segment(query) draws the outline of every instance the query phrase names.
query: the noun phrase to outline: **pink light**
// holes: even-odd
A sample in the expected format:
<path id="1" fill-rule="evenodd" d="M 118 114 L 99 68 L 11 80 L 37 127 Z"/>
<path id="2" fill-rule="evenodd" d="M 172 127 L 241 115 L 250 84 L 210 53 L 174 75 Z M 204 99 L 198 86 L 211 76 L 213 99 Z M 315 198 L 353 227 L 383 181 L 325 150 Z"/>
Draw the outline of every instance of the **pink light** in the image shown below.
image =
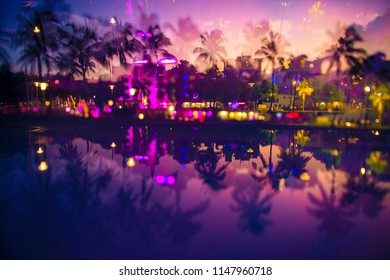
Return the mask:
<path id="1" fill-rule="evenodd" d="M 161 185 L 171 185 L 175 184 L 175 177 L 171 175 L 170 176 L 156 175 L 155 178 L 155 182 Z"/>
<path id="2" fill-rule="evenodd" d="M 207 117 L 211 117 L 212 115 L 212 111 L 208 111 L 206 114 Z"/>
<path id="3" fill-rule="evenodd" d="M 164 59 L 160 59 L 158 62 L 158 64 L 177 64 L 177 62 L 178 62 L 176 58 L 162 58 Z"/>
<path id="4" fill-rule="evenodd" d="M 36 107 L 34 107 L 33 110 L 33 112 L 38 112 L 39 109 Z"/>
<path id="5" fill-rule="evenodd" d="M 145 156 L 140 155 L 136 155 L 134 158 L 137 160 L 148 160 L 149 158 L 149 157 L 145 155 Z"/>
<path id="6" fill-rule="evenodd" d="M 65 110 L 68 114 L 71 110 L 70 107 L 66 107 Z"/>
<path id="7" fill-rule="evenodd" d="M 148 63 L 148 60 L 137 60 L 132 63 L 134 64 L 144 64 Z"/>

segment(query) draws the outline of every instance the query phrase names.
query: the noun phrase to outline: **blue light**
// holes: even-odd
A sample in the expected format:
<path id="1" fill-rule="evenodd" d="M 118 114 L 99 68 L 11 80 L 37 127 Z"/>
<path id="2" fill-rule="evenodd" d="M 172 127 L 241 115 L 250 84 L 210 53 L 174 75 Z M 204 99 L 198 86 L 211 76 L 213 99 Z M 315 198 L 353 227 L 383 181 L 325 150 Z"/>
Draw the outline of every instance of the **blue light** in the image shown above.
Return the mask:
<path id="1" fill-rule="evenodd" d="M 297 172 L 297 168 L 295 166 L 292 170 L 292 174 L 296 174 Z"/>
<path id="2" fill-rule="evenodd" d="M 184 91 L 183 94 L 184 97 L 187 97 L 188 96 L 188 92 Z"/>
<path id="3" fill-rule="evenodd" d="M 188 74 L 183 74 L 183 78 L 184 80 L 188 80 L 189 77 Z"/>
<path id="4" fill-rule="evenodd" d="M 184 163 L 186 160 L 186 156 L 182 156 L 181 159 Z"/>
<path id="5" fill-rule="evenodd" d="M 183 86 L 183 88 L 186 88 L 184 89 L 188 88 L 188 84 L 186 83 L 184 83 Z"/>
<path id="6" fill-rule="evenodd" d="M 272 172 L 273 170 L 273 165 L 270 165 L 269 168 L 269 172 Z"/>
<path id="7" fill-rule="evenodd" d="M 182 152 L 185 153 L 186 151 L 186 147 L 182 147 Z"/>
<path id="8" fill-rule="evenodd" d="M 274 76 L 272 79 L 273 84 L 274 83 L 276 82 L 276 78 Z"/>

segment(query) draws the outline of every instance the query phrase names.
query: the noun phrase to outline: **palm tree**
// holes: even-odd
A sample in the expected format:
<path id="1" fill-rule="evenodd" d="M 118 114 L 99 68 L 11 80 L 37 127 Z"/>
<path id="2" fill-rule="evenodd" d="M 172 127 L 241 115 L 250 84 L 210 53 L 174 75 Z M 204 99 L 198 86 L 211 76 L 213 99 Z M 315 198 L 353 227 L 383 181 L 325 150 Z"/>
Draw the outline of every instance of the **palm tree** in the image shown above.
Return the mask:
<path id="1" fill-rule="evenodd" d="M 223 45 L 226 41 L 221 30 L 214 30 L 210 32 L 206 32 L 200 36 L 201 40 L 201 47 L 196 47 L 193 51 L 193 53 L 198 54 L 197 58 L 195 60 L 195 64 L 198 65 L 202 62 L 206 63 L 207 69 L 209 69 L 214 67 L 218 68 L 218 63 L 223 62 L 225 66 L 226 61 L 227 51 Z"/>
<path id="2" fill-rule="evenodd" d="M 336 68 L 336 75 L 338 80 L 339 80 L 341 72 L 347 72 L 347 75 L 351 78 L 355 75 L 359 74 L 356 66 L 360 66 L 363 62 L 366 56 L 366 51 L 361 48 L 357 48 L 355 45 L 360 42 L 363 42 L 363 37 L 359 34 L 358 30 L 358 26 L 351 25 L 346 28 L 343 36 L 339 38 L 336 46 L 328 51 L 329 55 L 325 58 L 330 60 L 330 64 L 328 68 L 327 73 L 329 73 L 332 69 Z M 351 89 L 347 99 L 347 104 L 349 104 L 351 92 Z M 349 84 L 352 84 L 351 80 Z"/>
<path id="3" fill-rule="evenodd" d="M 88 27 L 87 25 L 79 25 L 75 23 L 70 23 L 65 26 L 66 27 L 59 30 L 60 37 L 60 41 L 64 50 L 65 51 L 59 53 L 56 58 L 57 66 L 61 72 L 67 73 L 67 75 L 73 78 L 77 75 L 82 77 L 83 81 L 86 79 L 89 72 L 94 72 L 96 67 L 95 58 L 98 40 L 96 32 Z"/>
<path id="4" fill-rule="evenodd" d="M 291 81 L 291 84 L 294 85 L 294 91 L 291 91 L 290 102 L 290 108 L 295 108 L 295 102 L 297 90 L 297 85 L 299 86 L 302 81 L 309 78 L 313 77 L 313 75 L 309 69 L 308 69 L 306 61 L 307 61 L 307 56 L 305 55 L 300 55 L 295 57 L 294 57 L 287 63 L 283 63 L 283 68 L 286 72 L 286 73 L 283 78 L 284 81 L 289 80 L 287 81 Z"/>
<path id="5" fill-rule="evenodd" d="M 267 36 L 262 39 L 262 43 L 260 49 L 255 52 L 255 56 L 259 56 L 266 59 L 270 64 L 271 62 L 272 75 L 271 79 L 272 83 L 272 94 L 270 106 L 270 110 L 272 110 L 272 105 L 274 101 L 274 93 L 275 77 L 275 73 L 276 67 L 283 64 L 283 62 L 287 56 L 292 56 L 287 52 L 283 49 L 289 44 L 282 39 L 281 35 L 270 30 L 269 36 Z"/>
<path id="6" fill-rule="evenodd" d="M 309 200 L 313 205 L 315 207 L 307 208 L 308 213 L 321 221 L 318 227 L 319 231 L 324 232 L 330 237 L 336 237 L 340 236 L 345 235 L 351 230 L 354 224 L 350 219 L 356 215 L 356 211 L 352 211 L 344 207 L 341 203 L 337 203 L 336 197 L 334 193 L 327 194 L 323 186 L 319 185 L 318 187 L 320 191 L 320 196 L 319 198 L 310 193 L 308 195 Z"/>
<path id="7" fill-rule="evenodd" d="M 219 160 L 218 154 L 216 154 L 212 151 L 208 149 L 208 150 L 199 152 L 197 158 L 196 162 L 194 167 L 198 172 L 201 179 L 203 179 L 204 183 L 208 185 L 212 190 L 216 191 L 221 190 L 226 188 L 227 186 L 221 183 L 227 175 L 225 170 L 231 162 L 226 163 L 221 166 L 217 168 L 217 164 Z"/>
<path id="8" fill-rule="evenodd" d="M 299 83 L 296 89 L 297 92 L 300 97 L 301 97 L 302 101 L 302 107 L 303 111 L 305 109 L 306 97 L 311 95 L 313 93 L 314 89 L 310 86 L 309 82 L 305 79 L 303 79 L 303 81 Z"/>
<path id="9" fill-rule="evenodd" d="M 18 15 L 18 26 L 14 38 L 14 42 L 18 48 L 23 47 L 21 54 L 17 62 L 22 64 L 22 68 L 26 65 L 30 65 L 32 69 L 37 66 L 39 79 L 42 80 L 42 66 L 45 65 L 48 72 L 50 71 L 52 57 L 51 55 L 51 51 L 55 51 L 58 47 L 57 40 L 57 34 L 56 30 L 58 21 L 57 16 L 49 10 L 42 10 L 34 9 L 29 15 L 22 14 Z"/>
<path id="10" fill-rule="evenodd" d="M 241 186 L 232 193 L 233 200 L 238 205 L 231 205 L 230 208 L 235 212 L 239 212 L 239 221 L 238 226 L 240 230 L 247 231 L 255 235 L 260 235 L 265 232 L 266 227 L 272 225 L 272 221 L 268 218 L 272 208 L 272 204 L 270 202 L 274 194 L 267 195 L 260 199 L 261 195 L 261 191 L 258 187 Z"/>

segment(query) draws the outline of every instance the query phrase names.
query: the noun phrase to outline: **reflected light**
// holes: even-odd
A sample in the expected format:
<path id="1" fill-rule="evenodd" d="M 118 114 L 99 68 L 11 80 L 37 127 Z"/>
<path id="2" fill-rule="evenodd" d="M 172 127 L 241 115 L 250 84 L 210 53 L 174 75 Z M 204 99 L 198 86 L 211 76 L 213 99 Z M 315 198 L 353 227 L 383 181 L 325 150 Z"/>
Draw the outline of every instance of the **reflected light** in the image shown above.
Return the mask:
<path id="1" fill-rule="evenodd" d="M 48 166 L 46 162 L 44 161 L 43 161 L 39 164 L 38 169 L 41 171 L 46 171 L 48 168 Z"/>
<path id="2" fill-rule="evenodd" d="M 133 167 L 137 164 L 136 163 L 133 157 L 130 157 L 127 162 L 127 166 L 129 167 Z"/>
<path id="3" fill-rule="evenodd" d="M 43 154 L 44 152 L 44 151 L 40 146 L 37 151 L 37 154 Z"/>
<path id="4" fill-rule="evenodd" d="M 163 185 L 171 185 L 175 184 L 175 180 L 176 180 L 174 176 L 171 175 L 167 176 L 160 175 L 156 175 L 155 180 L 156 183 Z"/>

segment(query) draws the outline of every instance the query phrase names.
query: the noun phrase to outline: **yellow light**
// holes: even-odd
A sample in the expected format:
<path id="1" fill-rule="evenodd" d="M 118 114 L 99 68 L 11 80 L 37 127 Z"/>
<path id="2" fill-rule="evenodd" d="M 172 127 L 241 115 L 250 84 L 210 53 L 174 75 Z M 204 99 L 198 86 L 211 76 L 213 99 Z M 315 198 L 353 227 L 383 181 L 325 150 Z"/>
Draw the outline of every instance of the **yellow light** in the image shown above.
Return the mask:
<path id="1" fill-rule="evenodd" d="M 136 163 L 133 157 L 130 157 L 127 162 L 127 166 L 129 167 L 133 167 L 137 164 Z"/>
<path id="2" fill-rule="evenodd" d="M 371 89 L 370 88 L 369 86 L 366 86 L 364 89 L 365 92 L 368 93 L 369 93 Z"/>
<path id="3" fill-rule="evenodd" d="M 175 107 L 172 105 L 171 104 L 168 108 L 169 111 L 172 112 L 174 111 Z"/>
<path id="4" fill-rule="evenodd" d="M 338 154 L 338 150 L 334 149 L 333 151 L 332 149 L 332 156 L 337 157 L 339 153 Z"/>
<path id="5" fill-rule="evenodd" d="M 109 85 L 109 87 L 112 91 L 113 90 L 115 86 L 113 85 Z"/>
<path id="6" fill-rule="evenodd" d="M 250 148 L 248 149 L 247 150 L 248 153 L 253 153 L 255 151 L 251 148 Z"/>
<path id="7" fill-rule="evenodd" d="M 44 151 L 40 146 L 37 151 L 37 154 L 43 154 L 44 152 Z"/>
<path id="8" fill-rule="evenodd" d="M 300 180 L 305 181 L 309 181 L 310 179 L 310 175 L 306 172 L 302 173 L 300 176 Z"/>
<path id="9" fill-rule="evenodd" d="M 374 135 L 375 134 L 377 136 L 380 134 L 379 131 L 375 131 Z"/>
<path id="10" fill-rule="evenodd" d="M 347 122 L 346 121 L 345 126 L 350 127 L 352 126 L 352 123 L 351 122 Z"/>
<path id="11" fill-rule="evenodd" d="M 110 23 L 112 24 L 116 24 L 116 19 L 113 17 L 110 18 Z"/>
<path id="12" fill-rule="evenodd" d="M 113 106 L 114 102 L 112 100 L 108 100 L 108 104 L 109 106 Z"/>
<path id="13" fill-rule="evenodd" d="M 34 82 L 34 85 L 37 87 L 39 87 L 40 83 L 38 82 Z"/>
<path id="14" fill-rule="evenodd" d="M 143 120 L 145 116 L 144 115 L 143 113 L 140 113 L 138 116 L 139 119 L 142 120 Z"/>
<path id="15" fill-rule="evenodd" d="M 379 119 L 375 119 L 375 123 L 378 124 L 380 123 L 380 120 Z"/>
<path id="16" fill-rule="evenodd" d="M 45 106 L 50 106 L 50 101 L 45 101 Z"/>
<path id="17" fill-rule="evenodd" d="M 48 83 L 42 82 L 41 84 L 40 82 L 40 87 L 42 91 L 46 90 L 48 86 Z"/>
<path id="18" fill-rule="evenodd" d="M 33 30 L 34 33 L 39 33 L 40 31 L 39 27 L 37 26 L 35 26 Z"/>
<path id="19" fill-rule="evenodd" d="M 229 112 L 229 118 L 232 119 L 235 117 L 235 113 L 233 112 Z"/>
<path id="20" fill-rule="evenodd" d="M 38 169 L 41 171 L 46 171 L 48 168 L 48 166 L 46 162 L 44 161 L 43 161 L 39 164 Z"/>
<path id="21" fill-rule="evenodd" d="M 220 111 L 219 113 L 221 117 L 226 117 L 228 114 L 228 112 L 226 111 Z"/>
<path id="22" fill-rule="evenodd" d="M 115 148 L 116 147 L 116 143 L 114 142 L 112 142 L 110 146 L 112 147 L 110 148 Z"/>
<path id="23" fill-rule="evenodd" d="M 133 96 L 136 94 L 136 89 L 135 88 L 131 88 L 130 91 L 130 95 Z"/>
<path id="24" fill-rule="evenodd" d="M 364 174 L 365 176 L 366 170 L 363 166 L 360 170 L 360 172 L 363 176 Z"/>

